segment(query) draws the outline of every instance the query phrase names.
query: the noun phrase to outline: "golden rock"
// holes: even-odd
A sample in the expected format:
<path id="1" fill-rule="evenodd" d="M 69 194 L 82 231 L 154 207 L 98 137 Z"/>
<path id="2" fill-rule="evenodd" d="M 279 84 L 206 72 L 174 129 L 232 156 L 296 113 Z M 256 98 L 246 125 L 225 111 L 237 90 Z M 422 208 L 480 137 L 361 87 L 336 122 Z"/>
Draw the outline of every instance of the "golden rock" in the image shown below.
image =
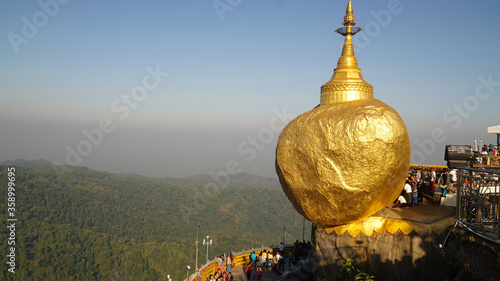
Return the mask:
<path id="1" fill-rule="evenodd" d="M 373 98 L 373 87 L 363 80 L 352 46 L 352 36 L 361 29 L 354 26 L 351 1 L 349 1 L 344 22 L 345 27 L 336 30 L 346 37 L 343 50 L 331 80 L 321 87 L 320 106 L 298 116 L 285 127 L 280 135 L 276 151 L 276 170 L 283 190 L 298 212 L 314 223 L 333 226 L 350 223 L 371 215 L 392 202 L 400 193 L 405 181 L 410 161 L 410 141 L 404 122 L 395 110 L 379 100 Z"/>
<path id="2" fill-rule="evenodd" d="M 284 129 L 279 138 L 276 156 L 276 168 L 283 190 L 298 212 L 313 222 L 323 225 L 339 225 L 353 222 L 361 218 L 371 215 L 395 200 L 401 191 L 407 174 L 410 158 L 410 142 L 404 123 L 395 110 L 378 100 L 373 98 L 320 106 L 295 118 Z"/>

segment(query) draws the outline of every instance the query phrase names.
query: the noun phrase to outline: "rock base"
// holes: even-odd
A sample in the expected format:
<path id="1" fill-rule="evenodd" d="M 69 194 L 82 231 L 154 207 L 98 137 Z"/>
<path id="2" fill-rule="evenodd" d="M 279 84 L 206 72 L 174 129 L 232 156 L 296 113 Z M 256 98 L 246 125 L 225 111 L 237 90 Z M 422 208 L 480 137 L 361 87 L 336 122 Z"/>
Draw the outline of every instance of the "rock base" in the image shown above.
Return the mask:
<path id="1" fill-rule="evenodd" d="M 399 209 L 383 209 L 372 216 L 351 224 L 334 227 L 329 227 L 313 224 L 312 241 L 313 245 L 312 258 L 315 266 L 313 272 L 314 280 L 324 280 L 331 281 L 335 280 L 340 266 L 348 259 L 352 259 L 355 268 L 370 275 L 375 276 L 376 280 L 444 280 L 447 276 L 443 251 L 440 246 L 444 241 L 448 228 L 454 224 L 454 208 L 442 206 L 425 205 Z"/>

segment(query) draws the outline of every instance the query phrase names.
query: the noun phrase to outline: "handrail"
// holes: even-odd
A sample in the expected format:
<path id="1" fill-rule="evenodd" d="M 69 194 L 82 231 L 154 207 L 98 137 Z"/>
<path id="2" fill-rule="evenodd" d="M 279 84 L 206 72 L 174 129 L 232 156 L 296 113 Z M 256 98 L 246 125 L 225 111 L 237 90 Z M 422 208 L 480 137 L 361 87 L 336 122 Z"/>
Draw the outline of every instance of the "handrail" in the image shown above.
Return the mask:
<path id="1" fill-rule="evenodd" d="M 278 246 L 272 246 L 266 247 L 262 247 L 254 249 L 254 248 L 247 250 L 243 250 L 239 252 L 233 253 L 233 267 L 250 262 L 251 259 L 250 256 L 254 250 L 257 257 L 262 251 L 272 249 L 274 252 L 278 250 Z M 216 273 L 218 269 L 216 259 L 213 259 L 203 266 L 198 270 L 189 276 L 189 279 L 184 279 L 184 281 L 202 281 L 206 279 L 210 275 Z M 286 245 L 285 252 L 295 249 L 293 244 L 291 245 Z M 223 264 L 224 269 L 227 266 L 226 261 Z"/>
<path id="2" fill-rule="evenodd" d="M 489 170 L 473 168 L 462 167 L 458 169 L 457 194 L 457 199 L 456 220 L 468 230 L 479 236 L 500 244 L 500 230 L 499 217 L 500 195 L 500 171 Z"/>

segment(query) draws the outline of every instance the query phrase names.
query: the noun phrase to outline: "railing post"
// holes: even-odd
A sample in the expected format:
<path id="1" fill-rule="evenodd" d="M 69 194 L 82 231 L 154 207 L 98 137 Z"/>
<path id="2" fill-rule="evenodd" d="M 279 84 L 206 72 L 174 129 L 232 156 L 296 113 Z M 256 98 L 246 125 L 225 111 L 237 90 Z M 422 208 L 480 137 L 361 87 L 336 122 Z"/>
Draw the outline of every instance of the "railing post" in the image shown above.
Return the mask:
<path id="1" fill-rule="evenodd" d="M 461 196 L 462 178 L 462 174 L 463 170 L 462 168 L 458 168 L 458 173 L 457 184 L 456 188 L 457 187 L 456 210 L 456 216 L 457 220 L 461 220 Z"/>
<path id="2" fill-rule="evenodd" d="M 495 190 L 497 201 L 496 211 L 497 213 L 497 241 L 500 241 L 500 183 L 497 182 L 495 185 Z M 498 194 L 497 192 L 497 185 L 499 189 L 499 190 Z M 500 175 L 496 177 L 498 178 L 496 179 L 500 179 Z M 499 137 L 500 139 L 500 134 Z"/>

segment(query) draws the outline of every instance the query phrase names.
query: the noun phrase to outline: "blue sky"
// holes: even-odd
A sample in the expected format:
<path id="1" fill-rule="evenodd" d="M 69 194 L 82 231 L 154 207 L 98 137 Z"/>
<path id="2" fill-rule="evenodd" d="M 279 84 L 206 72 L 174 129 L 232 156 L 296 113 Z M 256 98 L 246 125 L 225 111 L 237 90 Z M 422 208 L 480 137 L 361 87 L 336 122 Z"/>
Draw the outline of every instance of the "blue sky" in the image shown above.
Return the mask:
<path id="1" fill-rule="evenodd" d="M 274 153 L 281 120 L 308 111 L 319 103 L 319 88 L 332 77 L 344 38 L 333 31 L 341 25 L 347 1 L 254 0 L 94 1 L 43 0 L 39 1 L 1 1 L 0 8 L 0 161 L 18 159 L 45 159 L 61 163 L 74 162 L 96 169 L 118 172 L 133 172 L 155 176 L 182 176 L 192 174 L 225 171 L 228 163 L 237 163 L 242 171 L 274 177 Z M 369 1 L 353 0 L 357 26 L 365 29 L 354 37 L 357 58 L 365 80 L 374 86 L 374 96 L 395 108 L 405 121 L 412 142 L 413 162 L 443 165 L 444 144 L 471 144 L 482 135 L 485 143 L 496 143 L 496 136 L 487 133 L 487 126 L 500 125 L 500 19 L 500 1 L 407 0 Z M 133 91 L 138 98 L 127 103 L 123 97 L 131 96 Z M 69 156 L 72 149 L 81 159 Z"/>

